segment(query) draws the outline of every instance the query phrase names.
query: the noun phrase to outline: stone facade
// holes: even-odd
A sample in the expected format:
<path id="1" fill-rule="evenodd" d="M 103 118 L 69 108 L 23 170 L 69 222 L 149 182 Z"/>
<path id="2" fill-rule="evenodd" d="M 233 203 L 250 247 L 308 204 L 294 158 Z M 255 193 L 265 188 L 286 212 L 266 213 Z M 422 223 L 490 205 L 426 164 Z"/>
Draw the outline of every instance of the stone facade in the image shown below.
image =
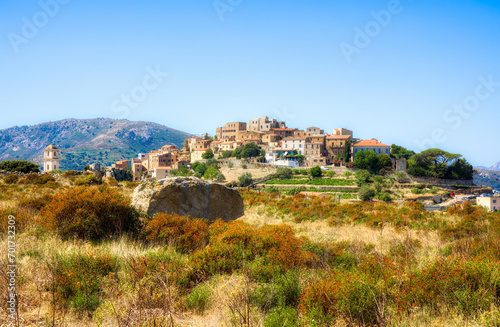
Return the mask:
<path id="1" fill-rule="evenodd" d="M 55 146 L 51 144 L 44 149 L 44 163 L 43 170 L 46 172 L 52 171 L 58 169 L 60 169 L 60 159 L 59 157 L 60 153 L 59 149 Z"/>

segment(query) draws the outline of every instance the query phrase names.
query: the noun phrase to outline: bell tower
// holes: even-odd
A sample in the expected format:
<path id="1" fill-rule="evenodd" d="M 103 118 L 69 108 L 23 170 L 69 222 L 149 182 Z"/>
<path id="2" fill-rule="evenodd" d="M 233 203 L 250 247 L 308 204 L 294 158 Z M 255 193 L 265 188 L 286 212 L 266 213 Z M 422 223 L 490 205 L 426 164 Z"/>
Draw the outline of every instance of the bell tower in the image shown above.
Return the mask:
<path id="1" fill-rule="evenodd" d="M 58 148 L 51 144 L 44 149 L 44 166 L 43 170 L 46 172 L 52 171 L 53 170 L 60 169 L 59 160 L 60 162 L 59 156 L 60 152 Z"/>

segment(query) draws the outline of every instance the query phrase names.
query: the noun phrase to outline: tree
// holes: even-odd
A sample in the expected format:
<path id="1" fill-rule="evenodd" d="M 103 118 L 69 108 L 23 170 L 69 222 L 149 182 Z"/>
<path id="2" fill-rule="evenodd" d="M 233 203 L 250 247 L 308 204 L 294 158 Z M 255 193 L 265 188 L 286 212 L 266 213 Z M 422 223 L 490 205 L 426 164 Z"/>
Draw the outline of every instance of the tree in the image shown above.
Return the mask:
<path id="1" fill-rule="evenodd" d="M 459 154 L 453 154 L 437 148 L 433 148 L 414 155 L 408 162 L 409 166 L 408 173 L 414 176 L 427 176 L 439 178 L 464 179 L 468 180 L 473 178 L 473 167 Z"/>
<path id="2" fill-rule="evenodd" d="M 243 187 L 251 185 L 253 181 L 252 176 L 250 173 L 242 173 L 238 178 L 238 186 Z"/>
<path id="3" fill-rule="evenodd" d="M 371 177 L 371 175 L 368 170 L 361 169 L 357 171 L 356 171 L 354 175 L 356 179 L 356 181 L 358 185 L 359 186 L 363 185 L 369 182 Z"/>
<path id="4" fill-rule="evenodd" d="M 378 171 L 380 168 L 380 164 L 378 156 L 374 151 L 368 150 L 367 151 L 363 151 L 357 152 L 355 156 L 354 163 L 355 167 L 361 169 L 368 169 L 372 171 Z"/>
<path id="5" fill-rule="evenodd" d="M 345 163 L 350 162 L 351 154 L 351 149 L 352 141 L 351 139 L 347 139 L 344 145 L 344 153 L 343 155 Z"/>
<path id="6" fill-rule="evenodd" d="M 318 166 L 316 166 L 309 169 L 309 174 L 314 178 L 318 178 L 322 176 L 322 171 L 320 167 Z"/>
<path id="7" fill-rule="evenodd" d="M 0 162 L 0 170 L 4 170 L 13 172 L 17 171 L 18 172 L 28 173 L 35 172 L 40 172 L 38 165 L 34 163 L 28 161 L 20 160 L 8 160 Z"/>
<path id="8" fill-rule="evenodd" d="M 212 150 L 211 149 L 207 149 L 202 155 L 202 159 L 210 159 L 214 158 L 214 154 Z"/>
<path id="9" fill-rule="evenodd" d="M 243 149 L 241 153 L 241 158 L 245 158 L 258 157 L 261 153 L 261 151 L 257 144 L 253 143 L 248 143 L 243 146 Z"/>
<path id="10" fill-rule="evenodd" d="M 364 185 L 366 186 L 361 187 L 359 191 L 359 195 L 361 200 L 366 201 L 370 201 L 375 197 L 376 193 L 376 191 L 372 188 L 368 186 Z"/>
<path id="11" fill-rule="evenodd" d="M 233 156 L 233 151 L 229 150 L 226 150 L 222 152 L 219 158 L 223 159 L 230 158 Z"/>
<path id="12" fill-rule="evenodd" d="M 415 152 L 411 150 L 409 150 L 401 146 L 395 145 L 397 144 L 392 144 L 391 149 L 391 156 L 395 158 L 395 159 L 399 159 L 404 158 L 408 160 L 409 159 L 414 155 L 415 155 Z"/>
<path id="13" fill-rule="evenodd" d="M 392 165 L 392 161 L 389 155 L 385 154 L 380 154 L 378 158 L 380 166 L 383 167 L 391 167 Z"/>
<path id="14" fill-rule="evenodd" d="M 212 165 L 208 167 L 204 173 L 203 177 L 207 180 L 212 180 L 216 179 L 219 173 L 219 170 L 218 170 L 216 165 Z"/>

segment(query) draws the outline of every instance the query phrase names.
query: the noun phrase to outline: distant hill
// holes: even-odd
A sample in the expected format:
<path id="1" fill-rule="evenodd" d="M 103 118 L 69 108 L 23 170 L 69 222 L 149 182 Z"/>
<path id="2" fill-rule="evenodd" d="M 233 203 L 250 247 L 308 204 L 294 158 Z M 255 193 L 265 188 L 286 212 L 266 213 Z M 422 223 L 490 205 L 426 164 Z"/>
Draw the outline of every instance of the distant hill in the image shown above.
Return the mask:
<path id="1" fill-rule="evenodd" d="M 81 170 L 85 165 L 96 162 L 108 165 L 118 160 L 129 159 L 140 153 L 148 152 L 168 144 L 172 144 L 182 148 L 184 139 L 193 135 L 173 129 L 157 123 L 99 118 L 95 119 L 67 119 L 53 122 L 49 122 L 31 126 L 17 126 L 0 131 L 0 160 L 29 160 L 41 164 L 43 160 L 43 150 L 48 144 L 53 144 L 61 150 L 61 169 L 65 170 L 76 169 Z"/>
<path id="2" fill-rule="evenodd" d="M 479 186 L 492 187 L 493 189 L 500 190 L 500 170 L 489 170 L 477 168 L 476 169 L 478 173 L 473 175 L 474 183 Z"/>
<path id="3" fill-rule="evenodd" d="M 489 168 L 487 169 L 491 170 L 495 170 L 500 171 L 500 162 L 497 162 L 497 163 Z"/>

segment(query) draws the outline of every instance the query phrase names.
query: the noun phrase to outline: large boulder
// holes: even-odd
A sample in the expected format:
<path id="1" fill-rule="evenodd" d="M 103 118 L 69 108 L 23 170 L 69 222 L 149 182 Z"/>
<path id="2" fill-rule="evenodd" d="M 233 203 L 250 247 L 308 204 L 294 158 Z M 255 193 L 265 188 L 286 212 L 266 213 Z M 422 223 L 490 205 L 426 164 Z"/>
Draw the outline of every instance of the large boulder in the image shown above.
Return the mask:
<path id="1" fill-rule="evenodd" d="M 113 178 L 117 181 L 119 182 L 124 181 L 132 181 L 133 179 L 131 172 L 127 170 L 115 168 L 106 168 L 104 172 L 104 177 L 109 178 Z"/>
<path id="2" fill-rule="evenodd" d="M 138 186 L 134 191 L 132 199 L 132 205 L 151 216 L 162 212 L 179 214 L 180 215 L 187 215 L 212 221 L 218 218 L 228 221 L 236 219 L 244 214 L 243 201 L 238 191 L 228 188 L 223 185 L 193 177 L 170 177 L 158 181 L 154 183 L 144 183 Z"/>

